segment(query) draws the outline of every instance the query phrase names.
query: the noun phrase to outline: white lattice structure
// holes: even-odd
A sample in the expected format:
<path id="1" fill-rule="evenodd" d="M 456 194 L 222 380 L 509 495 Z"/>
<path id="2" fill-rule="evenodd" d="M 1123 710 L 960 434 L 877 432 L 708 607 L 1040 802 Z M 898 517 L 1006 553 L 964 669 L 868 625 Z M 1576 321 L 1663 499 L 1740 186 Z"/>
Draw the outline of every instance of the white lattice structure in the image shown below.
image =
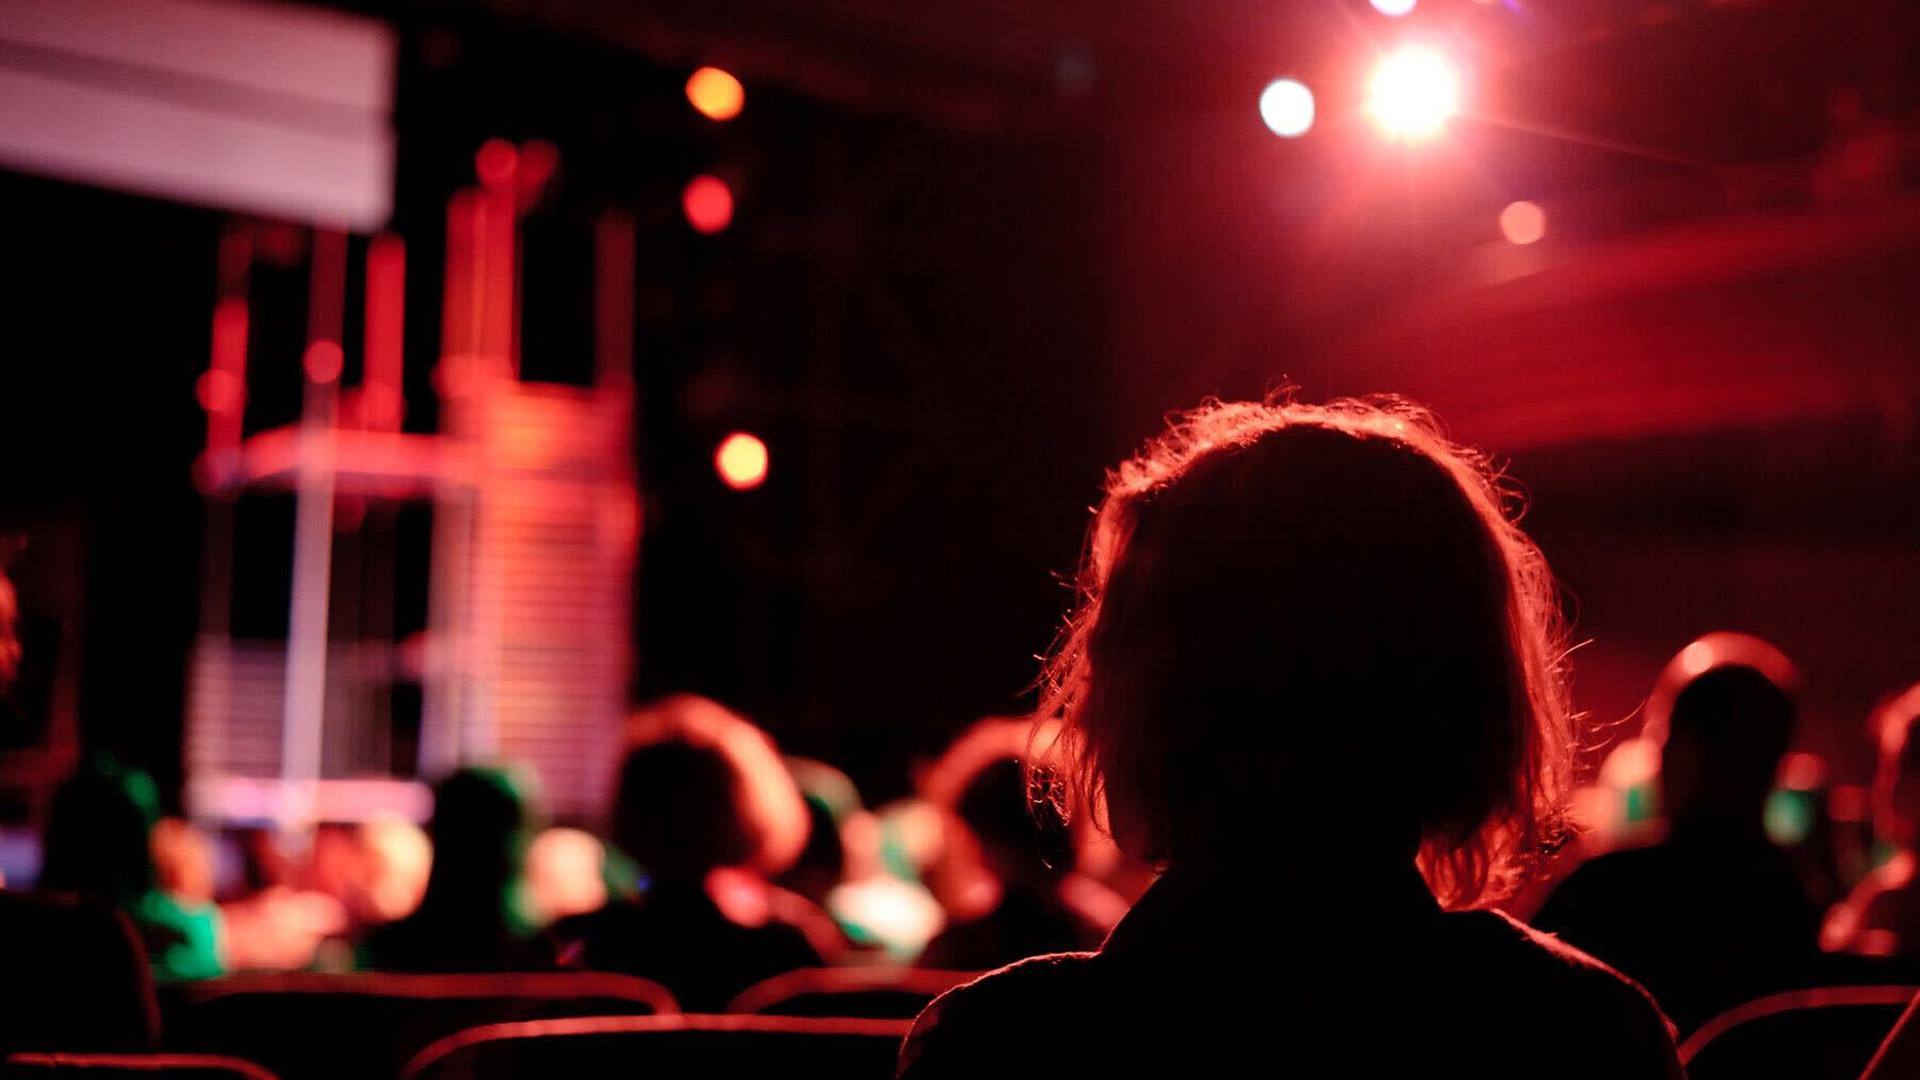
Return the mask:
<path id="1" fill-rule="evenodd" d="M 518 379 L 516 205 L 524 205 L 510 175 L 456 196 L 450 207 L 443 351 L 435 381 L 441 393 L 441 432 L 432 435 L 401 432 L 401 254 L 393 238 L 375 238 L 369 250 L 364 380 L 351 390 L 339 387 L 346 237 L 317 232 L 302 421 L 244 436 L 247 254 L 243 234 L 222 249 L 222 296 L 215 315 L 214 357 L 201 391 L 209 416 L 208 448 L 197 468 L 210 506 L 202 631 L 192 664 L 187 743 L 189 802 L 200 817 L 299 824 L 396 811 L 418 817 L 426 808 L 423 784 L 463 764 L 510 762 L 532 767 L 551 811 L 565 819 L 597 816 L 608 794 L 627 693 L 632 577 L 638 530 L 631 447 L 631 228 L 622 218 L 603 218 L 597 237 L 596 384 L 589 387 L 526 383 Z M 333 626 L 335 509 L 344 497 L 367 503 L 428 500 L 433 508 L 429 627 L 422 642 L 341 641 Z M 284 642 L 233 640 L 226 634 L 232 501 L 262 489 L 294 492 L 297 503 L 288 637 Z M 388 707 L 395 679 L 419 679 L 423 697 L 417 776 L 394 776 Z"/>

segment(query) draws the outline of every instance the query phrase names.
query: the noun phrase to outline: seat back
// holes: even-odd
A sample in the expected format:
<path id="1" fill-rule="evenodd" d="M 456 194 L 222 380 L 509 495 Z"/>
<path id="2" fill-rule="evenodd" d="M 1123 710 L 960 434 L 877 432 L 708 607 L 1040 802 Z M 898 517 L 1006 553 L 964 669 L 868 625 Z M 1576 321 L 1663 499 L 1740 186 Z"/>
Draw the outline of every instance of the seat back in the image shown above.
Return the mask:
<path id="1" fill-rule="evenodd" d="M 1761 1077 L 1793 1077 L 1797 1080 L 1857 1080 L 1920 988 L 1906 985 L 1818 987 L 1772 994 L 1735 1007 L 1706 1022 L 1682 1043 L 1679 1054 L 1691 1080 L 1739 1080 Z"/>
<path id="2" fill-rule="evenodd" d="M 75 897 L 48 894 L 34 895 L 0 891 L 0 956 L 7 958 L 0 979 L 0 1054 L 26 1050 L 117 1052 L 153 1050 L 160 1025 L 146 952 L 127 917 L 107 907 Z"/>
<path id="3" fill-rule="evenodd" d="M 420 1052 L 400 1073 L 401 1080 L 514 1080 L 526 1077 L 567 1077 L 571 1080 L 626 1080 L 643 1075 L 649 1080 L 724 1080 L 773 1076 L 834 1077 L 846 1080 L 891 1080 L 900 1043 L 911 1026 L 909 1021 L 844 1018 L 685 1014 L 641 1017 L 590 1017 L 486 1025 L 443 1038 Z"/>
<path id="4" fill-rule="evenodd" d="M 678 1012 L 677 1002 L 660 984 L 624 975 L 582 972 L 430 975 L 363 973 L 344 975 L 295 974 L 232 978 L 181 987 L 167 1000 L 168 1046 L 182 1050 L 230 1054 L 260 1062 L 288 1080 L 331 1080 L 348 1076 L 388 1077 L 421 1048 L 448 1034 L 480 1024 L 586 1015 L 646 1015 Z"/>
<path id="5" fill-rule="evenodd" d="M 108 1054 L 23 1052 L 11 1055 L 0 1063 L 0 1080 L 151 1080 L 278 1080 L 272 1072 L 250 1061 L 213 1055 L 152 1053 L 138 1054 Z"/>
<path id="6" fill-rule="evenodd" d="M 942 993 L 978 977 L 982 973 L 890 966 L 838 968 L 806 968 L 780 974 L 749 987 L 728 1004 L 727 1013 L 822 1017 L 857 1017 L 910 1020 Z"/>

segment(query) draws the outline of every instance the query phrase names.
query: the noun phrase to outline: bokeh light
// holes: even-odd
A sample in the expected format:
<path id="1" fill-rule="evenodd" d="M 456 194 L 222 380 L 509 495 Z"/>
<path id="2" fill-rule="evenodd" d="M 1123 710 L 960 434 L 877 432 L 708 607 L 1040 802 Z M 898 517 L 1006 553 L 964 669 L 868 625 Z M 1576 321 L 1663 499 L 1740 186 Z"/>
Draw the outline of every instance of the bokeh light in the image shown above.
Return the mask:
<path id="1" fill-rule="evenodd" d="M 510 141 L 502 138 L 487 139 L 475 154 L 475 168 L 477 176 L 487 187 L 500 188 L 511 183 L 518 166 L 518 151 Z"/>
<path id="2" fill-rule="evenodd" d="M 685 86 L 686 98 L 696 110 L 708 118 L 717 121 L 731 120 L 739 115 L 744 106 L 744 87 L 734 75 L 717 67 L 705 66 L 694 71 Z"/>
<path id="3" fill-rule="evenodd" d="M 1365 110 L 1384 134 L 1392 138 L 1413 141 L 1437 135 L 1460 109 L 1461 81 L 1457 68 L 1444 54 L 1428 46 L 1407 46 L 1385 56 L 1374 69 L 1367 86 Z"/>
<path id="4" fill-rule="evenodd" d="M 759 486 L 764 482 L 768 472 L 769 456 L 767 445 L 757 436 L 744 432 L 734 432 L 725 437 L 714 453 L 715 470 L 726 485 L 735 490 L 750 490 Z"/>
<path id="5" fill-rule="evenodd" d="M 1416 6 L 1418 0 L 1371 0 L 1372 7 L 1381 14 L 1397 17 L 1406 15 L 1412 12 Z"/>
<path id="6" fill-rule="evenodd" d="M 682 193 L 682 205 L 687 221 L 694 230 L 703 234 L 712 235 L 725 230 L 731 222 L 734 210 L 734 197 L 728 185 L 717 177 L 702 174 L 690 181 Z"/>
<path id="7" fill-rule="evenodd" d="M 1277 135 L 1289 138 L 1301 136 L 1311 129 L 1315 116 L 1315 101 L 1311 90 L 1297 79 L 1281 78 L 1269 83 L 1260 95 L 1259 108 L 1263 121 Z"/>
<path id="8" fill-rule="evenodd" d="M 1542 239 L 1546 232 L 1547 223 L 1545 211 L 1538 204 L 1521 199 L 1506 206 L 1499 216 L 1499 227 L 1506 240 L 1516 245 L 1530 245 Z"/>

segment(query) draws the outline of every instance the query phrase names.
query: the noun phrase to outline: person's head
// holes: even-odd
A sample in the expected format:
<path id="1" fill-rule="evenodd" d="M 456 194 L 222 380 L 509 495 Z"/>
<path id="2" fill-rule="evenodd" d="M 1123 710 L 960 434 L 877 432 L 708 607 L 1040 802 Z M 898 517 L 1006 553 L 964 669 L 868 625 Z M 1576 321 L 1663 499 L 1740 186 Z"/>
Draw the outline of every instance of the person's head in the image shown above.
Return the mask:
<path id="1" fill-rule="evenodd" d="M 1756 637 L 1719 631 L 1687 645 L 1668 664 L 1649 699 L 1648 728 L 1663 738 L 1660 779 L 1663 811 L 1674 823 L 1715 822 L 1758 828 L 1781 761 L 1791 745 L 1797 720 L 1793 665 L 1778 649 Z"/>
<path id="2" fill-rule="evenodd" d="M 1170 431 L 1110 474 L 1080 575 L 1081 601 L 1047 666 L 1041 715 L 1062 719 L 1070 801 L 1092 807 L 1104 796 L 1108 826 L 1126 853 L 1162 864 L 1340 857 L 1363 863 L 1417 859 L 1438 899 L 1453 907 L 1496 900 L 1557 833 L 1570 771 L 1571 736 L 1554 586 L 1541 554 L 1507 514 L 1507 497 L 1485 460 L 1443 439 L 1428 414 L 1407 404 L 1343 401 L 1324 406 L 1248 403 L 1210 404 L 1176 419 Z"/>
<path id="3" fill-rule="evenodd" d="M 138 898 L 156 885 L 156 871 L 151 845 L 151 833 L 160 816 L 157 788 L 147 774 L 103 758 L 85 766 L 55 790 L 43 839 L 43 864 L 38 885 L 44 891 L 76 893 L 112 904 L 126 904 Z"/>
<path id="4" fill-rule="evenodd" d="M 751 723 L 706 699 L 682 695 L 636 712 L 628 725 L 629 750 L 620 770 L 613 807 L 612 841 L 656 885 L 700 885 L 711 870 L 730 867 L 772 875 L 792 865 L 807 840 L 808 820 L 804 800 L 771 740 Z"/>
<path id="5" fill-rule="evenodd" d="M 861 795 L 849 776 L 840 769 L 817 759 L 789 756 L 784 759 L 789 773 L 802 795 L 808 820 L 806 841 L 792 865 L 781 875 L 780 884 L 823 905 L 833 889 L 846 879 L 849 853 L 842 834 L 843 823 L 862 811 Z"/>
<path id="6" fill-rule="evenodd" d="M 984 867 L 1005 885 L 1024 888 L 1038 887 L 1070 869 L 1074 854 L 1070 830 L 1050 801 L 1032 799 L 1029 772 L 1018 758 L 1004 757 L 983 766 L 964 788 L 955 809 L 958 820 L 977 844 Z"/>
<path id="7" fill-rule="evenodd" d="M 1920 739 L 1913 738 L 1913 729 L 1920 720 L 1920 684 L 1916 684 L 1885 700 L 1875 711 L 1870 721 L 1870 729 L 1878 740 L 1878 763 L 1875 776 L 1874 797 L 1875 827 L 1880 836 L 1910 851 L 1920 842 Z"/>
<path id="8" fill-rule="evenodd" d="M 482 908 L 499 904 L 504 893 L 519 883 L 528 841 L 539 825 L 526 790 L 529 781 L 504 768 L 465 767 L 445 777 L 435 788 L 431 826 L 432 856 L 423 906 L 439 909 L 452 906 Z"/>

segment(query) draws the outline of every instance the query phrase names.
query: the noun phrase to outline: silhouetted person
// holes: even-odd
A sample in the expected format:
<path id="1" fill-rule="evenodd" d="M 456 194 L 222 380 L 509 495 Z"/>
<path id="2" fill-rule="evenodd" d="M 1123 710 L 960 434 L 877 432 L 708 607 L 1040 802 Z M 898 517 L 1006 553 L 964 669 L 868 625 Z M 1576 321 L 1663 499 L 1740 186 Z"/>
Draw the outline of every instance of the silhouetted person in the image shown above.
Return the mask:
<path id="1" fill-rule="evenodd" d="M 770 885 L 768 876 L 788 867 L 805 844 L 806 814 L 798 789 L 764 733 L 710 701 L 677 697 L 639 715 L 631 730 L 635 743 L 622 764 L 614 803 L 612 843 L 638 870 L 626 896 L 595 912 L 557 923 L 552 932 L 568 964 L 643 976 L 665 984 L 689 1011 L 721 1011 L 737 992 L 775 973 L 822 964 L 821 950 L 811 941 L 805 920 L 826 918 L 799 895 Z"/>
<path id="2" fill-rule="evenodd" d="M 158 1038 L 159 1014 L 146 955 L 127 916 L 93 900 L 62 894 L 28 895 L 0 890 L 0 994 L 0 1055 L 18 1051 L 125 1052 L 152 1050 Z"/>
<path id="3" fill-rule="evenodd" d="M 372 931 L 363 945 L 362 964 L 370 969 L 407 972 L 468 972 L 526 970 L 553 966 L 547 947 L 536 936 L 523 893 L 522 871 L 526 848 L 538 824 L 515 777 L 506 770 L 469 767 L 451 774 L 436 787 L 431 828 L 433 850 L 428 882 L 419 907 L 408 916 Z"/>
<path id="4" fill-rule="evenodd" d="M 84 767 L 54 792 L 43 840 L 43 864 L 37 887 L 44 892 L 74 894 L 120 910 L 130 919 L 145 947 L 155 980 L 163 982 L 209 978 L 225 973 L 220 947 L 220 912 L 210 903 L 186 903 L 159 887 L 150 838 L 159 816 L 158 792 L 149 775 L 103 758 Z"/>
<path id="5" fill-rule="evenodd" d="M 1345 402 L 1324 407 L 1244 403 L 1203 407 L 1112 474 L 1088 544 L 1080 607 L 1049 664 L 1041 715 L 1059 718 L 1073 804 L 1099 805 L 1121 850 L 1166 868 L 1098 951 L 1029 959 L 946 995 L 921 1016 L 901 1053 L 904 1077 L 1084 1075 L 1441 1075 L 1623 1078 L 1679 1075 L 1667 1025 L 1643 991 L 1599 962 L 1488 909 L 1557 833 L 1572 740 L 1551 579 L 1538 550 L 1506 517 L 1491 475 L 1410 407 Z"/>
<path id="6" fill-rule="evenodd" d="M 966 786 L 957 806 L 946 857 L 942 859 L 990 894 L 977 913 L 962 919 L 950 899 L 948 926 L 931 941 L 919 961 L 922 966 L 955 970 L 985 970 L 1033 955 L 1097 947 L 1107 931 L 1067 902 L 1062 887 L 1072 870 L 1073 851 L 1069 829 L 1051 803 L 1030 801 L 1026 770 L 1018 759 L 1002 758 L 983 766 Z"/>
<path id="7" fill-rule="evenodd" d="M 1661 797 L 1668 825 L 1664 838 L 1648 846 L 1601 855 L 1581 866 L 1553 892 L 1533 922 L 1620 969 L 1650 990 L 1683 1032 L 1691 1030 L 1730 1006 L 1805 982 L 1816 959 L 1819 913 L 1794 862 L 1764 831 L 1764 806 L 1797 725 L 1790 663 L 1771 646 L 1745 635 L 1721 633 L 1705 636 L 1675 656 L 1649 702 L 1649 726 L 1666 729 L 1660 774 Z"/>
<path id="8" fill-rule="evenodd" d="M 1916 723 L 1920 723 L 1920 685 L 1914 685 L 1877 708 L 1870 727 L 1878 739 L 1878 759 L 1873 792 L 1875 829 L 1881 839 L 1895 845 L 1896 853 L 1860 881 L 1849 896 L 1830 912 L 1822 932 L 1822 943 L 1827 949 L 1872 957 L 1897 957 L 1909 964 L 1920 961 L 1920 825 L 1920 740 L 1913 737 Z"/>

